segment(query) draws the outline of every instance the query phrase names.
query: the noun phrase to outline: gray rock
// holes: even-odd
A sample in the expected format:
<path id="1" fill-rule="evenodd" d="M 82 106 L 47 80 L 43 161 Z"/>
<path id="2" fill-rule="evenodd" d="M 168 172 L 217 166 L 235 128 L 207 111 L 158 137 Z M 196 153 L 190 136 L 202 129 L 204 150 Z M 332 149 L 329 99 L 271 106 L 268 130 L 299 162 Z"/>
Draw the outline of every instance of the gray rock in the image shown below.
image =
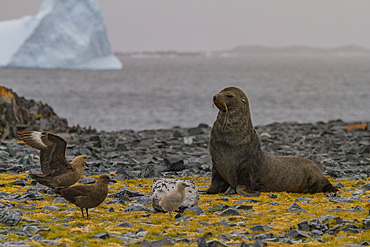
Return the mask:
<path id="1" fill-rule="evenodd" d="M 362 186 L 361 189 L 366 190 L 370 190 L 370 184 L 366 184 Z"/>
<path id="2" fill-rule="evenodd" d="M 106 239 L 110 237 L 110 234 L 106 232 L 104 233 L 100 233 L 92 236 L 92 238 Z"/>
<path id="3" fill-rule="evenodd" d="M 196 127 L 194 128 L 189 128 L 188 131 L 187 130 L 189 136 L 191 136 L 200 135 L 204 133 L 203 130 L 203 128 L 201 127 Z"/>
<path id="4" fill-rule="evenodd" d="M 206 240 L 207 239 L 203 236 L 197 239 L 197 241 L 198 247 L 208 247 Z"/>
<path id="5" fill-rule="evenodd" d="M 129 150 L 126 145 L 125 143 L 120 142 L 116 144 L 116 150 L 119 151 L 124 151 L 122 152 L 127 151 Z"/>
<path id="6" fill-rule="evenodd" d="M 220 216 L 228 216 L 237 215 L 241 215 L 241 214 L 238 210 L 231 208 L 229 208 L 225 210 L 220 213 Z"/>
<path id="7" fill-rule="evenodd" d="M 160 205 L 159 206 L 159 202 L 163 197 L 166 194 L 170 191 L 176 188 L 176 185 L 179 180 L 177 179 L 157 179 L 153 181 L 152 188 L 152 205 L 155 210 L 159 211 L 163 211 Z M 181 211 L 187 208 L 190 208 L 198 204 L 199 196 L 199 194 L 198 189 L 195 183 L 191 180 L 182 180 L 191 186 L 185 189 L 186 194 L 186 198 L 184 202 L 177 211 Z"/>
<path id="8" fill-rule="evenodd" d="M 176 156 L 174 157 L 167 157 L 163 158 L 166 168 L 167 166 L 167 171 L 181 171 L 185 169 L 186 169 L 186 167 L 182 158 Z"/>
<path id="9" fill-rule="evenodd" d="M 5 206 L 0 208 L 0 223 L 2 223 L 7 226 L 13 226 L 17 225 L 22 218 L 23 215 L 21 211 L 11 209 L 11 208 Z"/>
<path id="10" fill-rule="evenodd" d="M 18 180 L 10 182 L 10 184 L 24 187 L 24 186 L 28 186 L 30 185 L 23 180 Z"/>
<path id="11" fill-rule="evenodd" d="M 320 223 L 325 223 L 332 220 L 336 218 L 334 215 L 328 214 L 327 215 L 323 215 L 318 219 Z"/>
<path id="12" fill-rule="evenodd" d="M 352 199 L 348 198 L 332 197 L 328 197 L 328 200 L 333 202 L 340 203 L 354 203 L 354 201 Z"/>
<path id="13" fill-rule="evenodd" d="M 142 196 L 137 196 L 129 198 L 133 201 L 137 201 L 135 202 L 137 203 L 145 205 L 152 205 L 152 196 L 149 196 L 146 195 Z"/>
<path id="14" fill-rule="evenodd" d="M 272 199 L 276 199 L 277 197 L 277 195 L 275 194 L 269 194 L 268 197 Z"/>
<path id="15" fill-rule="evenodd" d="M 353 192 L 352 191 L 352 195 L 357 196 L 355 195 L 359 195 L 360 196 L 365 194 L 365 190 L 364 189 L 361 189 L 357 190 Z"/>
<path id="16" fill-rule="evenodd" d="M 216 240 L 212 240 L 207 242 L 207 247 L 226 247 L 226 245 Z"/>
<path id="17" fill-rule="evenodd" d="M 259 231 L 263 232 L 272 228 L 268 227 L 270 226 L 264 225 L 258 225 L 254 226 L 248 229 L 254 232 Z"/>
<path id="18" fill-rule="evenodd" d="M 219 236 L 220 240 L 224 242 L 227 242 L 231 240 L 231 238 L 227 235 L 223 233 L 220 235 Z"/>
<path id="19" fill-rule="evenodd" d="M 96 182 L 96 179 L 91 177 L 85 176 L 81 178 L 78 182 L 80 184 L 92 184 Z"/>
<path id="20" fill-rule="evenodd" d="M 141 211 L 148 212 L 154 212 L 153 208 L 149 207 L 147 207 L 141 204 L 131 203 L 128 208 L 124 209 L 123 212 L 137 212 Z"/>
<path id="21" fill-rule="evenodd" d="M 311 231 L 312 236 L 317 237 L 319 237 L 323 235 L 324 233 L 322 231 L 314 229 L 314 230 Z"/>
<path id="22" fill-rule="evenodd" d="M 224 195 L 229 195 L 236 194 L 236 189 L 234 187 L 230 186 L 229 187 L 225 192 Z"/>
<path id="23" fill-rule="evenodd" d="M 363 228 L 366 229 L 370 229 L 370 218 L 366 218 L 368 219 L 364 219 L 363 222 Z"/>
<path id="24" fill-rule="evenodd" d="M 122 223 L 114 226 L 123 227 L 134 228 L 135 226 L 135 225 L 125 222 Z"/>
<path id="25" fill-rule="evenodd" d="M 224 221 L 226 220 L 221 220 L 223 221 L 216 222 L 217 227 L 218 226 L 229 227 L 229 224 Z"/>
<path id="26" fill-rule="evenodd" d="M 159 240 L 155 240 L 150 243 L 150 246 L 153 247 L 171 246 L 175 245 L 174 244 L 170 239 L 166 238 Z"/>
<path id="27" fill-rule="evenodd" d="M 341 183 L 340 182 L 335 184 L 334 183 L 333 187 L 338 188 L 344 188 L 345 186 Z"/>
<path id="28" fill-rule="evenodd" d="M 293 230 L 289 232 L 289 233 L 284 236 L 284 237 L 293 238 L 308 238 L 311 236 L 306 233 L 306 232 L 294 229 Z"/>
<path id="29" fill-rule="evenodd" d="M 224 204 L 220 204 L 216 205 L 210 208 L 206 209 L 207 212 L 214 213 L 212 212 L 222 211 L 228 208 L 229 208 L 229 206 Z"/>
<path id="30" fill-rule="evenodd" d="M 20 242 L 14 242 L 10 241 L 12 242 L 0 242 L 0 246 L 9 247 L 32 247 L 34 246 L 30 245 Z"/>
<path id="31" fill-rule="evenodd" d="M 29 241 L 33 241 L 40 242 L 44 240 L 44 239 L 40 234 L 36 234 L 32 236 L 29 238 Z"/>
<path id="32" fill-rule="evenodd" d="M 67 201 L 65 198 L 61 197 L 56 197 L 53 202 L 52 204 L 62 203 L 66 203 Z"/>
<path id="33" fill-rule="evenodd" d="M 200 207 L 199 205 L 195 205 L 195 206 L 188 208 L 185 209 L 185 212 L 192 212 L 198 215 L 206 215 Z"/>
<path id="34" fill-rule="evenodd" d="M 52 211 L 56 211 L 60 209 L 60 208 L 56 206 L 47 205 L 42 208 L 44 210 L 48 210 L 54 212 Z"/>
<path id="35" fill-rule="evenodd" d="M 231 238 L 232 237 L 245 237 L 246 231 L 244 230 L 240 230 L 238 231 L 232 232 L 229 234 Z"/>
<path id="36" fill-rule="evenodd" d="M 249 210 L 253 209 L 253 205 L 248 205 L 242 204 L 244 205 L 237 205 L 236 204 L 235 209 L 242 210 Z"/>
<path id="37" fill-rule="evenodd" d="M 305 198 L 297 198 L 296 197 L 295 202 L 308 203 L 313 199 L 311 198 L 303 197 Z"/>
<path id="38" fill-rule="evenodd" d="M 287 210 L 287 211 L 295 213 L 307 212 L 307 210 L 303 208 L 301 208 L 298 204 L 294 202 L 292 205 L 290 205 L 288 209 Z"/>
<path id="39" fill-rule="evenodd" d="M 365 211 L 360 205 L 356 205 L 353 209 L 354 212 L 364 212 Z"/>
<path id="40" fill-rule="evenodd" d="M 347 211 L 345 209 L 341 208 L 333 208 L 335 209 L 330 209 L 328 212 L 334 213 L 332 212 L 342 212 Z"/>
<path id="41" fill-rule="evenodd" d="M 146 178 L 157 178 L 162 176 L 161 173 L 161 171 L 159 169 L 152 165 L 148 165 L 140 172 L 139 177 Z"/>

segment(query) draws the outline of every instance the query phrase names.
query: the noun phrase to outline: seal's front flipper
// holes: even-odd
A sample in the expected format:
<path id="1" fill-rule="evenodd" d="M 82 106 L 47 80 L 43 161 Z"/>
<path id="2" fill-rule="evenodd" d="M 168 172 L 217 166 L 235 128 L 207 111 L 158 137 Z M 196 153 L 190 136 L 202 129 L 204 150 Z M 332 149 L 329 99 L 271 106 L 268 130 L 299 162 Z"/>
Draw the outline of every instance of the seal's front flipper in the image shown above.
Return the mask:
<path id="1" fill-rule="evenodd" d="M 214 165 L 213 164 L 212 170 L 212 174 L 211 183 L 210 187 L 206 190 L 204 192 L 208 194 L 214 194 L 223 193 L 228 189 L 230 185 L 225 181 L 214 167 Z"/>
<path id="2" fill-rule="evenodd" d="M 240 195 L 247 197 L 256 197 L 260 196 L 260 192 L 258 191 L 252 191 L 245 185 L 238 185 L 236 188 L 236 192 Z"/>

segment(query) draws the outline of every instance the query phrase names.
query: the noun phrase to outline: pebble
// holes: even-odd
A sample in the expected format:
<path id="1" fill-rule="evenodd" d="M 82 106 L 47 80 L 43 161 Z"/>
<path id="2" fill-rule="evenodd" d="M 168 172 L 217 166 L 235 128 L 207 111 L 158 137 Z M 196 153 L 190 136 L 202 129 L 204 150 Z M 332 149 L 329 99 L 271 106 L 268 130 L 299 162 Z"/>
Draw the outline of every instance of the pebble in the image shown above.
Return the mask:
<path id="1" fill-rule="evenodd" d="M 220 213 L 219 216 L 230 216 L 241 215 L 241 214 L 238 210 L 231 208 L 229 208 L 225 210 Z"/>
<path id="2" fill-rule="evenodd" d="M 3 203 L 1 206 L 0 204 L 0 223 L 2 223 L 7 226 L 13 226 L 17 225 L 22 218 L 23 215 L 21 211 L 17 210 L 14 210 L 6 206 L 5 207 Z"/>
<path id="3" fill-rule="evenodd" d="M 287 210 L 288 211 L 294 213 L 308 212 L 307 211 L 307 210 L 303 208 L 301 208 L 298 204 L 294 202 L 295 203 L 291 204 Z"/>

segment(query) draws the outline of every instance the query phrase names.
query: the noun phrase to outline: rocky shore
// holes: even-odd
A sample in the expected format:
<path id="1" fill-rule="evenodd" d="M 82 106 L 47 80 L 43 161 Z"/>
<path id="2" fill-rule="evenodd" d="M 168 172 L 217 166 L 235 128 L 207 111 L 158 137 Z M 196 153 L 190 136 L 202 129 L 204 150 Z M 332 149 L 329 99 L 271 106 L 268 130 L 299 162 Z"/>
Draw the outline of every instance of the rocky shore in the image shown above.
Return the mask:
<path id="1" fill-rule="evenodd" d="M 175 127 L 171 129 L 136 131 L 129 130 L 114 132 L 98 132 L 93 129 L 72 128 L 69 133 L 59 133 L 68 143 L 66 155 L 70 160 L 74 157 L 82 154 L 88 156 L 88 166 L 85 170 L 85 175 L 93 175 L 105 173 L 114 173 L 118 179 L 152 178 L 165 177 L 210 176 L 211 162 L 208 147 L 210 132 L 210 127 L 201 123 L 198 127 L 186 128 Z M 291 155 L 305 157 L 313 160 L 326 174 L 333 178 L 364 179 L 370 177 L 369 156 L 370 131 L 366 123 L 355 127 L 356 123 L 346 123 L 338 120 L 325 123 L 306 124 L 294 123 L 276 123 L 264 126 L 256 126 L 262 143 L 262 149 L 266 152 L 273 155 Z M 39 168 L 39 160 L 38 151 L 12 139 L 0 141 L 0 173 L 20 173 Z"/>
<path id="2" fill-rule="evenodd" d="M 251 244 L 258 246 L 275 243 L 305 243 L 309 242 L 338 243 L 339 239 L 338 234 L 344 232 L 346 236 L 369 233 L 370 222 L 368 218 L 367 206 L 370 202 L 368 178 L 370 174 L 370 152 L 369 148 L 370 132 L 367 123 L 347 123 L 338 120 L 325 123 L 306 124 L 294 123 L 277 123 L 256 127 L 260 137 L 264 151 L 273 155 L 294 155 L 312 159 L 329 176 L 336 181 L 332 181 L 341 191 L 342 197 L 331 199 L 320 196 L 295 196 L 295 194 L 279 193 L 264 195 L 259 198 L 248 199 L 233 195 L 200 195 L 199 205 L 187 210 L 169 223 L 163 214 L 157 214 L 152 207 L 151 186 L 153 179 L 162 178 L 182 178 L 195 180 L 199 189 L 205 189 L 210 183 L 211 160 L 208 148 L 210 127 L 204 124 L 191 128 L 175 127 L 171 129 L 136 131 L 99 132 L 93 129 L 70 128 L 68 133 L 59 133 L 68 143 L 66 154 L 68 160 L 79 154 L 88 155 L 88 164 L 80 183 L 90 183 L 96 180 L 92 176 L 107 173 L 112 174 L 118 183 L 111 188 L 108 198 L 97 210 L 100 214 L 105 211 L 106 216 L 97 218 L 112 227 L 121 223 L 125 230 L 117 234 L 117 230 L 105 230 L 98 234 L 89 234 L 98 241 L 110 241 L 107 239 L 119 239 L 122 245 L 159 246 L 191 244 L 201 246 L 247 246 Z M 6 245 L 11 246 L 11 233 L 24 238 L 15 242 L 25 246 L 32 241 L 47 244 L 67 244 L 58 238 L 49 239 L 50 226 L 50 222 L 71 227 L 78 227 L 79 231 L 83 231 L 84 224 L 78 218 L 79 212 L 72 206 L 53 194 L 42 186 L 37 185 L 26 177 L 25 173 L 32 169 L 39 169 L 39 153 L 16 139 L 0 141 L 0 172 L 5 177 L 23 176 L 22 178 L 3 182 L 0 198 L 0 220 L 4 225 L 0 230 L 0 238 L 4 239 Z M 261 224 L 266 215 L 278 211 L 290 213 L 294 218 L 283 227 L 284 231 L 276 231 L 276 218 Z M 194 223 L 197 234 L 172 232 L 165 227 L 159 232 L 152 232 L 154 226 L 161 226 L 166 223 L 184 227 Z M 133 219 L 120 222 L 106 218 L 111 213 L 120 219 L 117 213 L 135 214 Z M 46 214 L 51 221 L 41 222 L 34 210 Z M 369 244 L 370 239 L 360 237 L 360 241 L 351 242 L 365 245 Z M 323 206 L 325 210 L 320 214 L 316 212 L 318 205 Z M 260 222 L 248 223 L 259 218 Z M 63 219 L 68 213 L 69 220 Z"/>

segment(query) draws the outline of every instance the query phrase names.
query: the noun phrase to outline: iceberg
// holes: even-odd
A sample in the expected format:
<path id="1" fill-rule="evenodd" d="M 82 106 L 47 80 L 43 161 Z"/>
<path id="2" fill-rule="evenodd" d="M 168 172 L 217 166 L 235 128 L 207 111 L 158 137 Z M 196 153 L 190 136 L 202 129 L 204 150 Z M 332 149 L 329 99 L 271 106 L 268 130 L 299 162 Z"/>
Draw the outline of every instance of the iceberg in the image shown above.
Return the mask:
<path id="1" fill-rule="evenodd" d="M 74 69 L 89 69 L 93 70 L 106 69 L 121 69 L 122 65 L 118 58 L 114 56 L 111 48 L 103 18 L 99 6 L 95 0 L 81 0 L 77 1 L 73 0 L 44 0 L 38 13 L 34 16 L 26 16 L 22 18 L 14 20 L 9 20 L 0 22 L 0 67 L 15 68 L 43 68 Z"/>

